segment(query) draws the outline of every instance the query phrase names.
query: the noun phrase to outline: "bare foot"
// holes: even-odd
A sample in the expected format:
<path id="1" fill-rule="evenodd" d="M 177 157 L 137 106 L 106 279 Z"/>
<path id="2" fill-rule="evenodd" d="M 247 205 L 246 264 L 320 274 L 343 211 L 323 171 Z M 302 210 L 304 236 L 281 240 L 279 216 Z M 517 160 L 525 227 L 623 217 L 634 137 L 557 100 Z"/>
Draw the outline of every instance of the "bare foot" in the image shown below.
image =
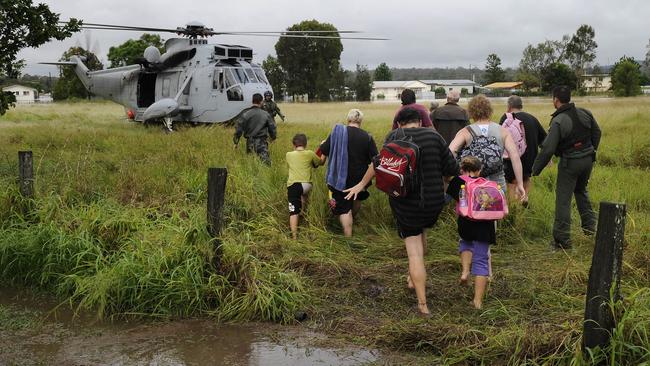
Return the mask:
<path id="1" fill-rule="evenodd" d="M 473 306 L 474 306 L 475 309 L 481 309 L 482 307 L 482 303 L 481 301 L 473 300 L 473 301 L 469 303 Z"/>
<path id="2" fill-rule="evenodd" d="M 427 317 L 431 315 L 427 305 L 426 302 L 424 303 L 418 303 L 418 310 L 420 314 Z"/>
<path id="3" fill-rule="evenodd" d="M 462 286 L 468 286 L 469 273 L 462 273 L 460 278 L 459 281 L 459 285 Z"/>
<path id="4" fill-rule="evenodd" d="M 407 275 L 407 287 L 410 289 L 414 289 L 414 285 L 411 279 L 410 275 Z"/>

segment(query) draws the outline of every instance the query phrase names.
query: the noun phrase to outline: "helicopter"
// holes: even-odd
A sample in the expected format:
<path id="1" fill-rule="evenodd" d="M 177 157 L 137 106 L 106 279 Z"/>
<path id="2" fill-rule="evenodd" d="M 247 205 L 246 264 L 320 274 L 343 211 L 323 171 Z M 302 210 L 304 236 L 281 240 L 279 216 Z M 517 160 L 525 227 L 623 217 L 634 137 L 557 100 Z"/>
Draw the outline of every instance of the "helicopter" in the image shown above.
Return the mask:
<path id="1" fill-rule="evenodd" d="M 125 107 L 128 119 L 139 122 L 162 121 L 165 128 L 172 132 L 174 122 L 190 122 L 194 124 L 208 124 L 234 121 L 241 113 L 249 108 L 253 94 L 273 91 L 262 67 L 253 61 L 253 50 L 246 46 L 225 44 L 208 44 L 206 37 L 218 35 L 242 35 L 326 39 L 384 40 L 383 38 L 359 37 L 341 37 L 340 33 L 361 33 L 357 31 L 343 31 L 217 32 L 199 22 L 189 22 L 186 26 L 173 29 L 129 26 L 93 23 L 83 23 L 82 29 L 169 32 L 182 36 L 165 41 L 165 51 L 162 55 L 157 47 L 151 46 L 145 49 L 142 58 L 132 65 L 89 72 L 82 57 L 73 56 L 67 61 L 42 63 L 73 68 L 76 75 L 87 90 L 95 95 L 111 100 Z"/>

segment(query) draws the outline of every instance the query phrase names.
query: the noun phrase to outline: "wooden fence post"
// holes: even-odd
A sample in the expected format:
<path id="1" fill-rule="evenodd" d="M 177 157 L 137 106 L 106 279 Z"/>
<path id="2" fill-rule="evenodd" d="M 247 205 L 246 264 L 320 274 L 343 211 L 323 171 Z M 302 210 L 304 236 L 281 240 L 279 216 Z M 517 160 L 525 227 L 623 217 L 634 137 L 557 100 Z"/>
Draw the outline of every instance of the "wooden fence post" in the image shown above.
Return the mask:
<path id="1" fill-rule="evenodd" d="M 221 245 L 221 240 L 218 238 L 221 232 L 223 221 L 223 212 L 227 174 L 227 168 L 208 168 L 208 185 L 207 208 L 207 214 L 208 230 L 211 236 L 215 238 L 214 259 L 213 263 L 217 268 L 220 264 L 222 254 Z"/>
<path id="2" fill-rule="evenodd" d="M 32 151 L 19 151 L 18 155 L 19 159 L 19 189 L 22 196 L 28 198 L 33 198 L 33 158 Z"/>
<path id="3" fill-rule="evenodd" d="M 611 333 L 616 326 L 610 305 L 610 296 L 613 296 L 614 301 L 620 299 L 620 283 L 626 216 L 626 205 L 606 202 L 601 202 L 594 250 L 588 284 L 584 322 L 583 351 L 598 346 L 602 348 L 609 344 Z"/>

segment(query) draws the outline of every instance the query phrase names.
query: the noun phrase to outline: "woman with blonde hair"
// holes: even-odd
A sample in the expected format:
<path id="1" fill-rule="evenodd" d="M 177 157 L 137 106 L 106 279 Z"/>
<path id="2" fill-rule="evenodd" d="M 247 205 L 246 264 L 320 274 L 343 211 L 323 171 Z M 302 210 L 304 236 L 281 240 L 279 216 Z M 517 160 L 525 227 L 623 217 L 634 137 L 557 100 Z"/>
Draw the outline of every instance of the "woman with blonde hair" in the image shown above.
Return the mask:
<path id="1" fill-rule="evenodd" d="M 488 179 L 497 182 L 505 191 L 506 183 L 503 168 L 503 154 L 507 151 L 512 164 L 517 183 L 516 188 L 519 197 L 523 201 L 527 198 L 523 185 L 522 170 L 522 166 L 519 154 L 513 139 L 507 130 L 495 122 L 491 121 L 491 117 L 493 110 L 490 101 L 485 95 L 480 94 L 469 100 L 468 111 L 470 118 L 475 122 L 459 131 L 451 142 L 449 148 L 455 157 L 461 154 L 462 150 L 470 146 L 475 138 L 485 137 L 490 141 L 495 141 L 500 154 L 489 161 L 482 161 L 484 167 L 484 171 L 489 172 L 484 176 Z"/>

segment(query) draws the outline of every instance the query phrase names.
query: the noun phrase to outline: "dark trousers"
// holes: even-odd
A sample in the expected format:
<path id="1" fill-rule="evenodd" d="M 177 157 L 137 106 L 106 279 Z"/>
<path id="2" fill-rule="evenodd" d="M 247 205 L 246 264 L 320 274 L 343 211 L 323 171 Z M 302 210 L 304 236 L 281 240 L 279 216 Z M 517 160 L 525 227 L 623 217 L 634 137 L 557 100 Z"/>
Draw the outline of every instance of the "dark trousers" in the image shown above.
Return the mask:
<path id="1" fill-rule="evenodd" d="M 248 154 L 253 152 L 257 154 L 263 163 L 270 166 L 271 162 L 270 155 L 268 149 L 268 143 L 266 138 L 248 138 L 246 144 L 246 149 Z"/>
<path id="2" fill-rule="evenodd" d="M 570 159 L 562 158 L 559 163 L 556 187 L 555 218 L 553 228 L 553 234 L 556 245 L 565 246 L 570 245 L 571 211 L 571 204 L 572 196 L 575 195 L 576 203 L 581 219 L 581 225 L 584 231 L 588 233 L 595 233 L 596 218 L 588 196 L 587 187 L 593 165 L 593 160 L 591 156 L 587 156 L 582 158 Z"/>

